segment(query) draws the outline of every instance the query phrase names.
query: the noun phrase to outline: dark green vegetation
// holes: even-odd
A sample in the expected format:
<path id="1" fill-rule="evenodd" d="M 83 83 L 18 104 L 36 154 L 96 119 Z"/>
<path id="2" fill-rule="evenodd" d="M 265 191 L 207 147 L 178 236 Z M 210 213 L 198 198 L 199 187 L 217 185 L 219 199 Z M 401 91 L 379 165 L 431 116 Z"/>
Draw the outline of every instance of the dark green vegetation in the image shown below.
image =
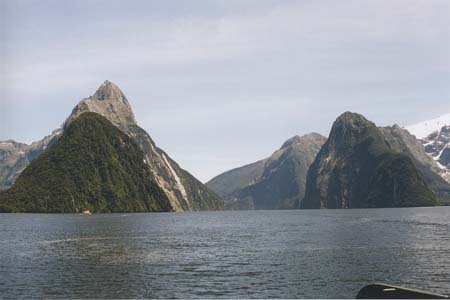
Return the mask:
<path id="1" fill-rule="evenodd" d="M 428 186 L 433 192 L 437 199 L 439 205 L 450 205 L 450 184 L 440 176 L 441 170 L 434 160 L 426 153 L 422 144 L 412 135 L 406 130 L 401 128 L 397 125 L 379 128 L 382 132 L 386 141 L 391 149 L 396 152 L 404 154 L 410 157 L 417 169 L 419 170 Z"/>
<path id="2" fill-rule="evenodd" d="M 436 205 L 435 196 L 426 184 L 424 179 L 409 157 L 397 153 L 393 154 L 389 153 L 380 158 L 374 173 L 370 179 L 367 196 L 367 207 L 397 207 L 420 206 L 431 206 Z"/>
<path id="3" fill-rule="evenodd" d="M 89 210 L 93 212 L 135 212 L 170 211 L 171 209 L 166 195 L 156 183 L 148 166 L 144 161 L 144 156 L 138 145 L 129 137 L 112 124 L 105 118 L 95 113 L 83 113 L 68 126 L 61 137 L 41 155 L 37 158 L 21 173 L 13 187 L 0 193 L 0 212 L 60 212 L 71 213 L 83 210 Z"/>
<path id="4" fill-rule="evenodd" d="M 435 196 L 428 186 L 422 174 L 408 155 L 394 151 L 386 140 L 380 129 L 360 115 L 347 112 L 340 116 L 333 125 L 329 138 L 322 148 L 308 171 L 305 196 L 301 204 L 301 208 L 350 208 L 383 207 L 430 206 L 436 205 L 437 201 Z"/>

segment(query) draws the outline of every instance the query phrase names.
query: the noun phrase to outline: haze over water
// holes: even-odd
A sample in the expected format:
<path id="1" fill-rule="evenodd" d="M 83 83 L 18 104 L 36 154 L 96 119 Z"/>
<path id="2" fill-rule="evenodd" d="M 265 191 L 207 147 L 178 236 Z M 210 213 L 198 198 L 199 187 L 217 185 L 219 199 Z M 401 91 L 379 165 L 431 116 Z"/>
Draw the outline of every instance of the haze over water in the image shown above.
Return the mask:
<path id="1" fill-rule="evenodd" d="M 422 289 L 446 294 L 450 293 L 450 207 L 428 208 L 265 211 L 235 211 L 182 213 L 118 214 L 83 216 L 78 215 L 14 214 L 0 214 L 0 294 L 5 298 L 248 298 L 354 298 L 358 290 L 368 283 L 380 282 Z"/>

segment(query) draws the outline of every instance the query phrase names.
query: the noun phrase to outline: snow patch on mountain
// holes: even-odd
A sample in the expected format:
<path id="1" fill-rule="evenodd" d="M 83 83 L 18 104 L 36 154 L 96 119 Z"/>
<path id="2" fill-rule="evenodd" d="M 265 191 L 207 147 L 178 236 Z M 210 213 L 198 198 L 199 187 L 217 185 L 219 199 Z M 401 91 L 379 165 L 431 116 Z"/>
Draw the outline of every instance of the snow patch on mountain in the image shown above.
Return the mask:
<path id="1" fill-rule="evenodd" d="M 440 175 L 450 183 L 450 114 L 446 114 L 437 118 L 405 127 L 408 131 L 414 135 L 423 146 L 426 153 L 433 158 L 436 163 L 441 170 Z"/>
<path id="2" fill-rule="evenodd" d="M 424 139 L 425 138 L 429 135 L 437 131 L 440 131 L 441 128 L 446 125 L 450 125 L 450 113 L 449 113 L 427 121 L 425 121 L 411 125 L 405 127 L 410 133 L 416 136 L 416 138 L 420 139 Z"/>

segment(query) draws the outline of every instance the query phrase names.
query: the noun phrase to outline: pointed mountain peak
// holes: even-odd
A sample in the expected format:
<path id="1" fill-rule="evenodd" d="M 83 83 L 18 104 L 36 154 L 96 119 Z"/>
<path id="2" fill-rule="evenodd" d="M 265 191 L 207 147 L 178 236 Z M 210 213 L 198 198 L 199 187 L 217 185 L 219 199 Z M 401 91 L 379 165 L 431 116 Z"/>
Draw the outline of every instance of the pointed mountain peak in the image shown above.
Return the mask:
<path id="1" fill-rule="evenodd" d="M 136 121 L 130 105 L 125 96 L 118 86 L 111 82 L 106 80 L 91 97 L 83 99 L 77 104 L 63 126 L 65 127 L 73 120 L 85 112 L 95 112 L 105 117 L 115 125 L 123 130 L 127 128 L 131 125 L 135 125 Z"/>
<path id="2" fill-rule="evenodd" d="M 125 103 L 128 103 L 127 99 L 123 93 L 117 85 L 107 80 L 97 89 L 97 90 L 93 96 L 93 98 L 100 100 L 119 100 Z"/>

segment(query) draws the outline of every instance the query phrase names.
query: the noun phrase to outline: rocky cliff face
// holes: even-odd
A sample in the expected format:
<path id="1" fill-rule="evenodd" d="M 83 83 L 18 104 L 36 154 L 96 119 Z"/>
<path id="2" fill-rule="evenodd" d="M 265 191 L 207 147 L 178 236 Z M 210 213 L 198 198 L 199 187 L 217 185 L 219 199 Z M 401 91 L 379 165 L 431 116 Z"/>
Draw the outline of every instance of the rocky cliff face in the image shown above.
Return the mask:
<path id="1" fill-rule="evenodd" d="M 306 175 L 308 169 L 322 145 L 326 141 L 325 137 L 315 133 L 312 133 L 301 137 L 296 136 L 287 141 L 270 157 L 261 161 L 236 169 L 227 172 L 216 177 L 206 184 L 211 188 L 217 192 L 226 200 L 226 208 L 231 209 L 293 209 L 298 207 L 300 199 L 302 199 L 305 191 Z"/>
<path id="2" fill-rule="evenodd" d="M 438 130 L 419 140 L 424 147 L 425 151 L 436 163 L 439 167 L 443 178 L 450 182 L 450 125 L 446 125 Z"/>
<path id="3" fill-rule="evenodd" d="M 428 186 L 421 172 L 417 169 L 409 155 L 395 151 L 395 147 L 400 147 L 400 142 L 394 137 L 396 132 L 389 129 L 381 130 L 372 123 L 359 114 L 347 112 L 340 116 L 333 125 L 328 139 L 319 152 L 308 172 L 305 196 L 301 204 L 301 208 L 347 208 L 370 207 L 420 206 L 435 205 L 436 200 L 435 196 Z M 383 130 L 387 132 L 385 137 Z"/>
<path id="4" fill-rule="evenodd" d="M 439 169 L 439 174 L 448 182 L 450 182 L 450 166 L 449 162 L 450 152 L 450 114 L 445 114 L 433 119 L 407 126 L 406 129 L 417 138 L 424 148 L 426 153 L 434 160 Z"/>
<path id="5" fill-rule="evenodd" d="M 87 111 L 99 114 L 105 117 L 116 126 L 123 131 L 127 131 L 129 127 L 137 124 L 131 107 L 127 99 L 121 90 L 113 83 L 109 81 L 105 81 L 98 89 L 93 96 L 83 99 L 76 105 L 71 114 L 67 119 L 64 126 L 66 126 L 81 114 Z"/>
<path id="6" fill-rule="evenodd" d="M 61 134 L 62 130 L 59 129 L 54 131 L 51 135 L 45 137 L 41 140 L 33 143 L 29 145 L 11 140 L 0 142 L 0 189 L 6 189 L 12 186 L 15 181 L 22 171 L 27 167 L 29 163 L 41 154 L 42 154 L 49 144 L 53 143 Z"/>
<path id="7" fill-rule="evenodd" d="M 76 105 L 71 114 L 64 123 L 63 128 L 67 128 L 72 122 L 82 114 L 86 112 L 94 112 L 107 118 L 110 122 L 136 141 L 144 155 L 145 162 L 151 170 L 156 181 L 167 196 L 170 202 L 171 208 L 174 211 L 205 210 L 219 210 L 223 208 L 223 202 L 218 196 L 186 171 L 180 168 L 165 152 L 158 148 L 147 132 L 138 126 L 130 105 L 124 94 L 116 85 L 109 81 L 105 81 L 94 94 L 93 96 L 83 99 Z M 26 161 L 23 166 L 28 165 L 29 161 Z M 19 168 L 16 173 L 20 173 Z"/>

